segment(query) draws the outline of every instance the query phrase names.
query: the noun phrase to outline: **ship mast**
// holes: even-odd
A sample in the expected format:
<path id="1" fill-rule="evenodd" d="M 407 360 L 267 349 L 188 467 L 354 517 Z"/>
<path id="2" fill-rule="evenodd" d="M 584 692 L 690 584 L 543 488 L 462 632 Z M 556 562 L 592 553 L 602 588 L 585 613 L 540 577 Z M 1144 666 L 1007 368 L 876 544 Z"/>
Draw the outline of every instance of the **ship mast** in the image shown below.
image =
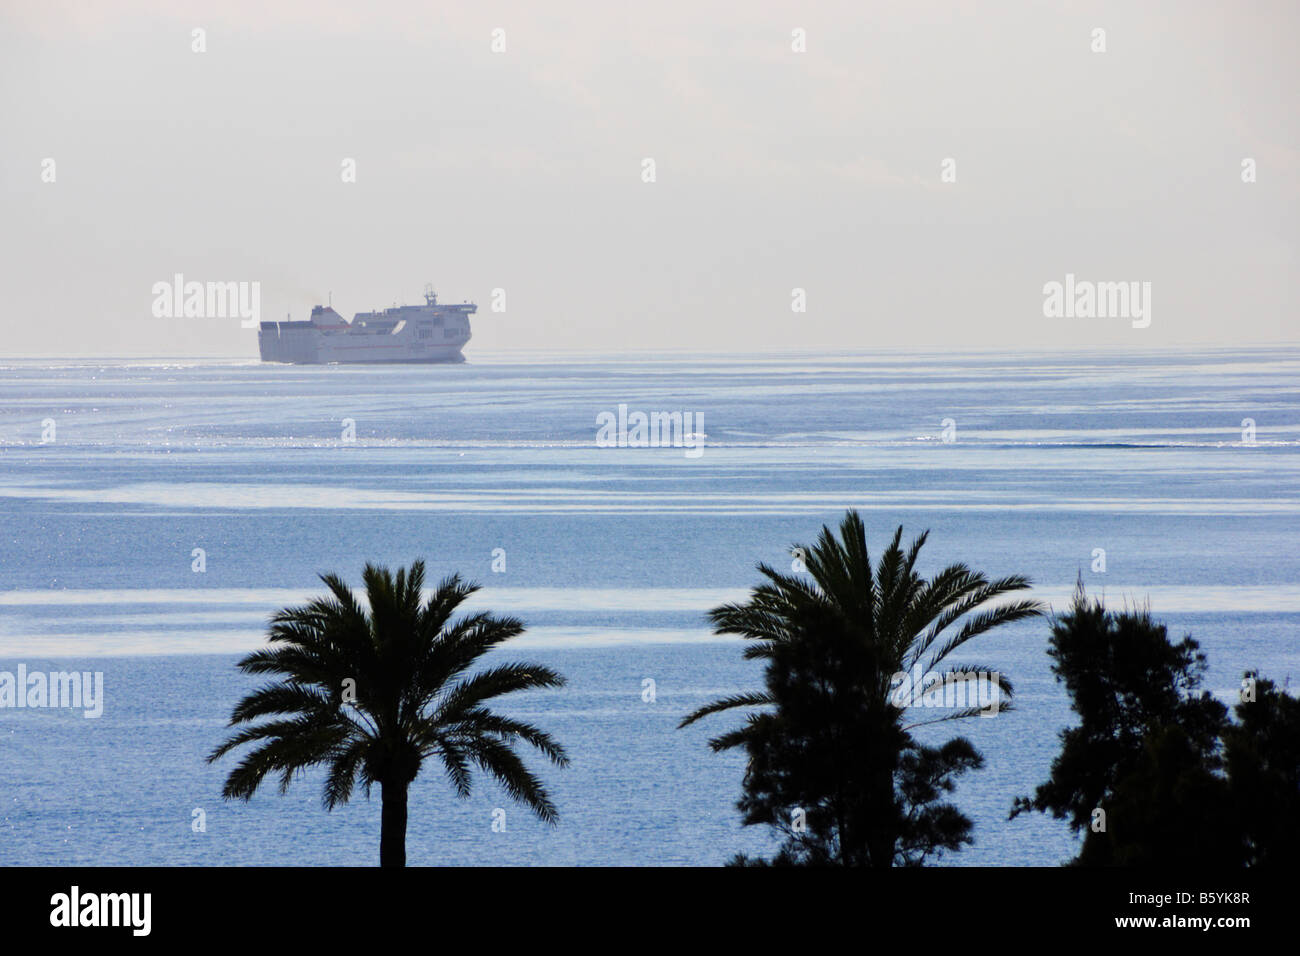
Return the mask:
<path id="1" fill-rule="evenodd" d="M 427 305 L 432 306 L 437 305 L 437 298 L 432 283 L 426 283 L 424 293 Z"/>

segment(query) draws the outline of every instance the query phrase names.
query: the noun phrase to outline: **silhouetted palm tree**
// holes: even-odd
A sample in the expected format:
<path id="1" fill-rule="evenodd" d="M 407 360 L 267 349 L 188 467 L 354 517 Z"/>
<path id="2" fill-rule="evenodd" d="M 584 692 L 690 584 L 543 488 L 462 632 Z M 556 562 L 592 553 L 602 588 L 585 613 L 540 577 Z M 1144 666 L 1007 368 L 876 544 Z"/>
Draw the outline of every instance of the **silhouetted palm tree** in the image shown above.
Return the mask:
<path id="1" fill-rule="evenodd" d="M 371 784 L 380 784 L 382 804 L 380 860 L 382 866 L 404 866 L 408 789 L 427 757 L 438 756 L 456 792 L 469 795 L 475 766 L 491 774 L 512 798 L 529 807 L 543 822 L 556 823 L 557 812 L 539 779 L 529 771 L 512 746 L 518 739 L 534 746 L 559 767 L 568 763 L 564 750 L 548 734 L 530 724 L 494 713 L 485 706 L 490 700 L 515 691 L 563 686 L 562 675 L 536 664 L 505 663 L 468 673 L 482 655 L 525 630 L 520 620 L 481 612 L 450 620 L 457 607 L 479 588 L 453 575 L 443 580 L 426 602 L 422 598 L 424 564 L 417 560 L 408 571 L 366 565 L 363 575 L 369 611 L 337 575 L 321 575 L 330 593 L 303 606 L 281 610 L 270 620 L 269 641 L 276 646 L 249 654 L 237 666 L 247 674 L 277 674 L 281 679 L 248 695 L 234 709 L 229 726 L 249 725 L 261 718 L 273 719 L 241 729 L 206 758 L 211 762 L 243 744 L 257 744 L 228 775 L 222 797 L 250 799 L 267 774 L 278 774 L 283 794 L 295 773 L 316 765 L 327 769 L 323 798 L 326 810 L 349 800 L 358 779 L 369 797 Z"/>
<path id="2" fill-rule="evenodd" d="M 1027 577 L 1013 576 L 992 580 L 962 564 L 953 564 L 926 581 L 914 569 L 928 532 L 920 535 L 906 551 L 901 547 L 901 526 L 873 568 L 860 515 L 850 510 L 841 523 L 839 538 L 824 526 L 815 548 L 796 550 L 808 573 L 781 573 L 762 563 L 757 569 L 768 580 L 752 590 L 748 601 L 716 607 L 709 615 L 717 634 L 737 634 L 751 641 L 743 656 L 767 661 L 766 689 L 720 699 L 697 710 L 680 722 L 683 727 L 714 713 L 737 708 L 758 708 L 741 727 L 709 741 L 715 751 L 744 746 L 752 759 L 743 803 L 749 821 L 777 824 L 798 786 L 800 800 L 806 799 L 809 775 L 825 772 L 831 842 L 839 859 L 891 866 L 902 824 L 892 818 L 899 803 L 894 781 L 912 726 L 1009 710 L 1012 685 L 999 673 L 999 693 L 994 704 L 950 709 L 942 716 L 903 726 L 904 711 L 920 699 L 926 685 L 899 688 L 897 677 L 919 665 L 923 674 L 938 673 L 938 691 L 987 667 L 935 670 L 968 641 L 1000 625 L 1042 613 L 1039 601 L 1003 598 L 1030 587 Z M 848 805 L 856 806 L 857 833 L 851 831 Z"/>

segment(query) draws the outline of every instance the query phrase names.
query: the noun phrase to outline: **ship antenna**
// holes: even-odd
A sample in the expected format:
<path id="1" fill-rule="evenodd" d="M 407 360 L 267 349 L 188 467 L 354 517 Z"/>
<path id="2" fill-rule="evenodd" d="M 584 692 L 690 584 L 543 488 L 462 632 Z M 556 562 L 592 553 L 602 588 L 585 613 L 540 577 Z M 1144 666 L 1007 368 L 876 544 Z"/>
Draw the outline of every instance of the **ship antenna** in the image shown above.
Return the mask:
<path id="1" fill-rule="evenodd" d="M 436 305 L 437 301 L 436 294 L 432 283 L 426 283 L 424 293 L 427 305 Z"/>

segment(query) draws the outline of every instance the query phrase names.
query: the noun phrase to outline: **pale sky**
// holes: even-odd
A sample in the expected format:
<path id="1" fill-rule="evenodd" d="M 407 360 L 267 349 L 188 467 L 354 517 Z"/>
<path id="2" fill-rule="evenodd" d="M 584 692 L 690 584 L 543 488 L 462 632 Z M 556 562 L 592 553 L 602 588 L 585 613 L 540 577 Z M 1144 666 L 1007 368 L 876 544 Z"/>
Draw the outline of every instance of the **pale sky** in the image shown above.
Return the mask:
<path id="1" fill-rule="evenodd" d="M 478 301 L 468 359 L 479 349 L 728 349 L 1161 347 L 1296 342 L 1300 164 L 1297 3 L 825 2 L 486 3 L 251 2 L 0 2 L 0 250 L 4 355 L 257 356 L 256 334 L 228 318 L 154 318 L 152 286 L 181 272 L 187 280 L 260 282 L 262 319 L 303 318 L 330 293 L 343 315 L 414 301 L 431 280 L 445 301 Z M 1151 325 L 1136 329 L 1124 318 L 1045 318 L 1043 286 L 1070 273 L 1082 280 L 1151 282 Z M 792 312 L 792 289 L 806 289 L 807 312 Z M 506 312 L 489 310 L 493 288 L 505 289 Z M 356 182 L 343 182 L 344 160 L 356 160 Z M 654 159 L 656 182 L 643 182 L 643 160 Z M 505 52 L 492 52 L 493 30 L 504 30 Z M 205 30 L 206 52 L 192 51 L 196 28 Z M 1256 182 L 1241 181 L 1245 159 L 1254 161 Z M 940 177 L 948 158 L 957 181 Z M 791 49 L 802 29 L 807 52 Z"/>

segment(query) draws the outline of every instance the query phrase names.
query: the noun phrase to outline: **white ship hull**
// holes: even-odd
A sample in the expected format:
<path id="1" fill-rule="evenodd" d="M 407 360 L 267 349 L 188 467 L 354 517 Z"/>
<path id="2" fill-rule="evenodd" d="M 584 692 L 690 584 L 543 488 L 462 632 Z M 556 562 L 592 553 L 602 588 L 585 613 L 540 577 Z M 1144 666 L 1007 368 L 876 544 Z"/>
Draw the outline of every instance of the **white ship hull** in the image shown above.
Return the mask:
<path id="1" fill-rule="evenodd" d="M 259 350 L 262 361 L 298 364 L 442 363 L 464 362 L 463 349 L 471 337 L 469 318 L 476 310 L 475 304 L 441 305 L 430 290 L 424 306 L 400 306 L 378 312 L 358 313 L 350 324 L 330 307 L 314 307 L 310 321 L 262 322 L 259 332 Z"/>

